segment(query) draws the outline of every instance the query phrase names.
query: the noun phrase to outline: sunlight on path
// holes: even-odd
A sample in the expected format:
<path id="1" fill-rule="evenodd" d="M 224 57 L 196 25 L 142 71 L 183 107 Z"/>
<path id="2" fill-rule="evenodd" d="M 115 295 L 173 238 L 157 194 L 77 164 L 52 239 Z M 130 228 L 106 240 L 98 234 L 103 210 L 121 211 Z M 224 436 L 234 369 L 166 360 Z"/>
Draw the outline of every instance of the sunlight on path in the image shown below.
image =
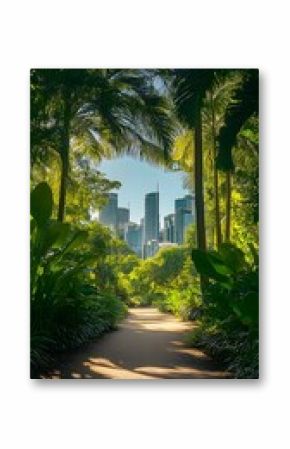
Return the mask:
<path id="1" fill-rule="evenodd" d="M 191 329 L 194 324 L 187 322 L 182 322 L 171 315 L 162 313 L 154 308 L 137 308 L 130 309 L 128 317 L 120 326 L 118 330 L 108 334 L 87 347 L 69 355 L 65 355 L 60 362 L 60 367 L 44 378 L 57 379 L 65 378 L 76 379 L 153 379 L 228 378 L 228 373 L 218 370 L 213 361 L 200 350 L 184 347 L 183 340 L 185 332 Z"/>

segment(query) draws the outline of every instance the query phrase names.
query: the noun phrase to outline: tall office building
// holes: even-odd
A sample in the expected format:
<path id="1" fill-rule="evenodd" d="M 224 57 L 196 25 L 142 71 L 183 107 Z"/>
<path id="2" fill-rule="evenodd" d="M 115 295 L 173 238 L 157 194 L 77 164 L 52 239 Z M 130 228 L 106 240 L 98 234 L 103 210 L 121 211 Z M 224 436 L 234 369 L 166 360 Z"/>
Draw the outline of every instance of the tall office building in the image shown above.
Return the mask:
<path id="1" fill-rule="evenodd" d="M 176 243 L 181 244 L 184 242 L 187 227 L 194 222 L 194 197 L 191 195 L 187 195 L 183 198 L 175 199 L 175 239 Z"/>
<path id="2" fill-rule="evenodd" d="M 144 240 L 145 245 L 148 241 L 154 240 L 158 241 L 159 237 L 159 192 L 154 192 L 146 194 L 145 199 L 145 232 Z"/>
<path id="3" fill-rule="evenodd" d="M 175 214 L 170 214 L 164 217 L 164 241 L 173 243 L 175 240 Z"/>
<path id="4" fill-rule="evenodd" d="M 117 211 L 117 226 L 118 234 L 121 238 L 125 238 L 125 232 L 128 226 L 130 219 L 130 210 L 127 208 L 118 208 Z"/>
<path id="5" fill-rule="evenodd" d="M 141 257 L 142 255 L 142 229 L 140 225 L 130 222 L 127 226 L 127 228 L 125 232 L 125 239 L 129 247 L 136 253 Z"/>
<path id="6" fill-rule="evenodd" d="M 145 255 L 144 253 L 144 258 L 152 257 L 158 252 L 159 248 L 159 241 L 155 240 L 151 240 L 147 242 L 144 247 Z"/>
<path id="7" fill-rule="evenodd" d="M 108 196 L 108 201 L 106 205 L 99 211 L 99 221 L 106 226 L 107 226 L 114 232 L 118 231 L 117 230 L 117 226 L 118 206 L 118 197 L 117 193 L 110 193 L 106 196 Z"/>

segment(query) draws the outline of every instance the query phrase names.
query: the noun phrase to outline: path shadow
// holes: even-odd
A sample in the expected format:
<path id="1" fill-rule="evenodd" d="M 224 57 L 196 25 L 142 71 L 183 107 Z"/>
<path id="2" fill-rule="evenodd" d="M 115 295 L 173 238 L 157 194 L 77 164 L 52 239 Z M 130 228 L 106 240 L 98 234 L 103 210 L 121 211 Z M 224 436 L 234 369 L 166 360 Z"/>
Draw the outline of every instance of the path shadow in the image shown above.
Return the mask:
<path id="1" fill-rule="evenodd" d="M 85 349 L 81 349 L 71 354 L 63 354 L 58 366 L 43 378 L 56 379 L 125 379 L 129 380 L 138 379 L 209 379 L 230 378 L 230 374 L 219 369 L 212 359 L 196 348 L 186 348 L 183 342 L 184 334 L 193 326 L 189 323 L 184 323 L 167 314 L 162 314 L 155 309 L 133 309 L 117 331 L 104 336 L 96 342 L 89 344 Z"/>

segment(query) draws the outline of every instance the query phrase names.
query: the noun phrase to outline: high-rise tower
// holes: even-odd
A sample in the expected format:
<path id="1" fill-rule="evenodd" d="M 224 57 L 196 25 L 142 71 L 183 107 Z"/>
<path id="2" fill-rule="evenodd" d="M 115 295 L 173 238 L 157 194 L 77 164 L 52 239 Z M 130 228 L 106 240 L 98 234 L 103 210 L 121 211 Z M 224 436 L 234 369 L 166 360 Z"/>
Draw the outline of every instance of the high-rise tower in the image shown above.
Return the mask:
<path id="1" fill-rule="evenodd" d="M 130 212 L 129 208 L 119 207 L 117 210 L 117 226 L 118 234 L 121 238 L 125 238 L 125 233 L 127 229 L 128 225 L 130 221 Z"/>
<path id="2" fill-rule="evenodd" d="M 116 232 L 117 231 L 118 209 L 118 197 L 117 193 L 109 193 L 108 196 L 108 203 L 100 210 L 99 215 L 99 221 L 103 224 L 109 227 L 112 231 Z"/>
<path id="3" fill-rule="evenodd" d="M 159 192 L 153 192 L 145 195 L 145 243 L 150 242 L 148 241 L 154 240 L 158 241 L 159 237 Z"/>
<path id="4" fill-rule="evenodd" d="M 166 242 L 171 242 L 171 243 L 175 242 L 175 214 L 169 214 L 164 217 L 164 238 Z"/>
<path id="5" fill-rule="evenodd" d="M 176 243 L 181 244 L 184 242 L 185 235 L 186 229 L 190 224 L 194 222 L 194 199 L 192 195 L 187 195 L 183 198 L 179 198 L 175 200 L 175 239 Z"/>

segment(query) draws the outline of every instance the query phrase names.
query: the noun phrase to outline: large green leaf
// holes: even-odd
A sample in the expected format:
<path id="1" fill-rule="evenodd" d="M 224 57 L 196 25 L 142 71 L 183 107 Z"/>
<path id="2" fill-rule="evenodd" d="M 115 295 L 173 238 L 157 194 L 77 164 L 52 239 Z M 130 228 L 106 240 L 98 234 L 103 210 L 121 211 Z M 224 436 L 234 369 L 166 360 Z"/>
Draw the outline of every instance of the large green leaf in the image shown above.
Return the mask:
<path id="1" fill-rule="evenodd" d="M 258 324 L 259 312 L 259 297 L 257 292 L 248 292 L 244 298 L 231 304 L 233 310 L 243 323 L 248 326 L 255 326 Z"/>
<path id="2" fill-rule="evenodd" d="M 52 192 L 49 186 L 46 182 L 42 182 L 35 187 L 31 194 L 31 214 L 36 221 L 39 227 L 43 226 L 49 219 L 52 213 L 53 201 Z"/>
<path id="3" fill-rule="evenodd" d="M 67 242 L 65 246 L 63 247 L 61 255 L 62 256 L 68 252 L 82 245 L 86 242 L 88 237 L 88 233 L 86 231 L 82 230 L 78 230 L 73 233 L 72 233 L 71 237 Z"/>
<path id="4" fill-rule="evenodd" d="M 61 247 L 66 241 L 71 231 L 71 226 L 67 223 L 62 223 L 55 220 L 50 220 L 47 224 L 41 231 L 41 235 L 43 246 L 46 250 L 52 247 Z"/>
<path id="5" fill-rule="evenodd" d="M 217 273 L 227 276 L 232 274 L 233 272 L 231 265 L 226 263 L 226 262 L 219 252 L 215 251 L 207 251 L 207 256 L 210 262 Z"/>
<path id="6" fill-rule="evenodd" d="M 59 248 L 66 242 L 69 235 L 71 231 L 70 225 L 66 223 L 61 223 L 55 220 L 48 220 L 42 227 L 38 228 L 35 236 L 34 243 L 34 254 L 38 256 L 38 257 L 42 257 L 46 255 L 48 251 L 52 248 Z"/>
<path id="7" fill-rule="evenodd" d="M 195 249 L 192 252 L 192 258 L 195 265 L 196 269 L 200 274 L 214 279 L 223 282 L 230 280 L 228 276 L 231 272 L 218 255 L 218 253 L 212 253 L 201 250 Z"/>
<path id="8" fill-rule="evenodd" d="M 51 245 L 54 247 L 59 247 L 64 244 L 67 240 L 71 232 L 71 228 L 70 224 L 66 223 L 62 223 L 57 221 L 52 221 L 51 219 L 49 226 L 49 234 L 51 237 Z"/>
<path id="9" fill-rule="evenodd" d="M 223 243 L 219 249 L 219 253 L 225 263 L 233 273 L 236 273 L 242 270 L 245 266 L 245 256 L 243 252 L 238 248 L 232 244 L 230 243 Z"/>

